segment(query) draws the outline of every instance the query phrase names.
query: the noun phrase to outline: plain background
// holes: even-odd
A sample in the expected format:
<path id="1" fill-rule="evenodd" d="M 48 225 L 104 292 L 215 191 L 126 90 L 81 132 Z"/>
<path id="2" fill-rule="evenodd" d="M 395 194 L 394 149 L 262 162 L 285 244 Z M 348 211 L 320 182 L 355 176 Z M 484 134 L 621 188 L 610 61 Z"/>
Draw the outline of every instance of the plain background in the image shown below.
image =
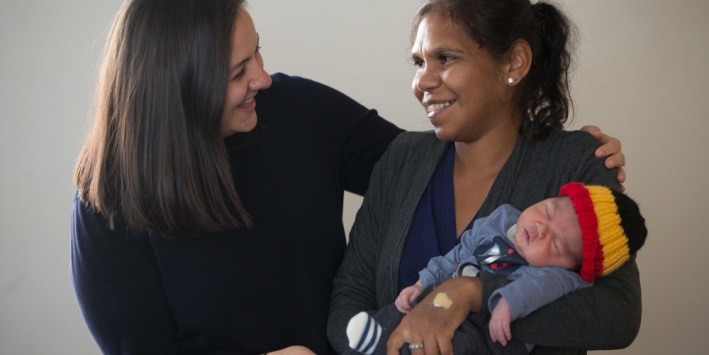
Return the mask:
<path id="1" fill-rule="evenodd" d="M 605 0 L 568 0 L 561 3 L 580 29 L 581 39 L 573 85 L 576 113 L 572 128 L 593 123 L 622 141 L 627 160 L 628 192 L 640 205 L 651 233 L 638 258 L 642 278 L 644 315 L 640 333 L 633 345 L 618 354 L 701 354 L 709 349 L 709 311 L 705 299 L 709 293 L 708 261 L 704 253 L 709 247 L 706 229 L 709 196 L 708 123 L 709 41 L 709 1 Z M 121 4 L 121 0 L 0 0 L 0 354 L 99 354 L 82 318 L 69 281 L 69 221 L 74 190 L 72 183 L 73 167 L 87 130 L 87 119 L 96 78 L 97 63 L 109 26 Z M 407 60 L 410 20 L 423 0 L 374 0 L 346 1 L 320 0 L 252 0 L 250 10 L 260 35 L 266 69 L 304 76 L 331 85 L 374 109 L 406 130 L 430 130 L 424 111 L 412 97 L 410 89 L 414 68 Z M 361 199 L 348 196 L 344 222 L 349 229 Z"/>

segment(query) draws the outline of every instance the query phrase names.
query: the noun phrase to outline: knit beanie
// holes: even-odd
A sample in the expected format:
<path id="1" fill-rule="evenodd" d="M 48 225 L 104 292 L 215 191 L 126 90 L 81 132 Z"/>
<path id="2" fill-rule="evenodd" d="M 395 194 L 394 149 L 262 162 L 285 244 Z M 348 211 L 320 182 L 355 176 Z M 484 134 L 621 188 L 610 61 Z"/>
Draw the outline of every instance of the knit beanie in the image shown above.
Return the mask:
<path id="1" fill-rule="evenodd" d="M 615 270 L 628 260 L 629 256 L 637 251 L 644 244 L 647 234 L 645 222 L 636 203 L 626 195 L 601 186 L 585 186 L 580 183 L 570 183 L 563 186 L 560 191 L 559 196 L 568 196 L 572 201 L 581 226 L 583 242 L 583 259 L 580 275 L 584 281 L 591 283 L 595 282 L 595 277 L 607 275 Z"/>

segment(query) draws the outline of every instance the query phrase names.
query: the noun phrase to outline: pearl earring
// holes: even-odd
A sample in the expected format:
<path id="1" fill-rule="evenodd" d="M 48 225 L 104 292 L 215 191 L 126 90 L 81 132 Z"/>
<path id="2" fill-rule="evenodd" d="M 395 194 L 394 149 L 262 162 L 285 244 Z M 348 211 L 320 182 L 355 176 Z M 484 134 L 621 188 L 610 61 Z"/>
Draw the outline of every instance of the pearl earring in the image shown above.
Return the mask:
<path id="1" fill-rule="evenodd" d="M 508 78 L 507 82 L 508 82 L 509 85 L 511 85 L 518 80 L 516 77 L 514 78 Z"/>

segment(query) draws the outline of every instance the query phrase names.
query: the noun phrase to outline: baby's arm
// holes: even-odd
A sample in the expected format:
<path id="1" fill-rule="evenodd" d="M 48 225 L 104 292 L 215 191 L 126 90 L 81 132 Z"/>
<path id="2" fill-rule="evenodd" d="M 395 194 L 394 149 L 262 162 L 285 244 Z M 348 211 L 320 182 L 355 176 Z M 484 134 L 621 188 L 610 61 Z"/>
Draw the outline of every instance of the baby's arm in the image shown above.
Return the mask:
<path id="1" fill-rule="evenodd" d="M 417 283 L 411 286 L 404 288 L 400 294 L 397 298 L 395 302 L 397 309 L 401 312 L 405 314 L 409 313 L 411 309 L 411 304 L 416 298 L 422 292 L 424 288 L 420 280 Z"/>
<path id="2" fill-rule="evenodd" d="M 467 248 L 462 242 L 456 246 L 444 256 L 439 256 L 431 258 L 427 265 L 428 266 L 419 272 L 420 277 L 419 282 L 424 288 L 435 283 L 440 283 L 451 278 L 455 271 L 456 265 L 462 261 L 469 260 L 472 256 L 472 251 Z"/>
<path id="3" fill-rule="evenodd" d="M 493 310 L 489 324 L 490 335 L 493 342 L 499 342 L 504 346 L 511 337 L 510 324 L 512 320 L 512 315 L 509 306 L 503 296 L 501 297 Z"/>
<path id="4" fill-rule="evenodd" d="M 578 273 L 557 267 L 546 267 L 542 268 L 528 267 L 525 273 L 518 279 L 504 287 L 495 291 L 489 299 L 488 307 L 493 310 L 491 317 L 490 326 L 491 337 L 504 345 L 511 337 L 508 324 L 516 319 L 527 315 L 539 308 L 550 303 L 571 292 L 590 286 L 587 282 L 583 281 Z"/>

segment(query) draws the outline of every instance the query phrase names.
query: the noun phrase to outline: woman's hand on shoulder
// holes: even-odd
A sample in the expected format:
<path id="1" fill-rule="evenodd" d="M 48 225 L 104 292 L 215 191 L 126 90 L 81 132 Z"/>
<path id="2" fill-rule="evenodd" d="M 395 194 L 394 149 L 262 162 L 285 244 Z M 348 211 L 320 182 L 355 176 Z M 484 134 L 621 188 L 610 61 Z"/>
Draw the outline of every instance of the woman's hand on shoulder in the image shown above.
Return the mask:
<path id="1" fill-rule="evenodd" d="M 610 169 L 615 167 L 617 170 L 617 179 L 621 186 L 622 191 L 625 191 L 623 184 L 626 180 L 626 174 L 624 169 L 625 161 L 625 157 L 621 150 L 621 141 L 618 139 L 607 135 L 601 132 L 600 128 L 596 127 L 597 126 L 586 125 L 579 130 L 587 132 L 593 135 L 593 136 L 604 144 L 595 151 L 595 156 L 599 158 L 603 157 L 607 157 L 605 163 L 606 167 Z"/>
<path id="2" fill-rule="evenodd" d="M 309 348 L 302 346 L 291 346 L 284 349 L 277 351 L 269 352 L 266 354 L 271 355 L 316 355 Z"/>

